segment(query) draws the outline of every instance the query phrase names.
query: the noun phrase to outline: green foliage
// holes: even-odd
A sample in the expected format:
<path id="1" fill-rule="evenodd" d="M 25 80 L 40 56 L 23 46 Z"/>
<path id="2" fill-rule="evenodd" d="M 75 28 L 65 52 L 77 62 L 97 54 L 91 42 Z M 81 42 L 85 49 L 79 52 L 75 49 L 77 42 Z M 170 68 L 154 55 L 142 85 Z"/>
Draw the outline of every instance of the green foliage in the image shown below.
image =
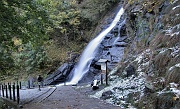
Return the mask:
<path id="1" fill-rule="evenodd" d="M 20 45 L 22 44 L 26 44 L 30 42 L 32 47 L 41 46 L 42 46 L 44 42 L 48 39 L 47 34 L 47 30 L 51 23 L 49 19 L 48 13 L 46 11 L 43 7 L 43 6 L 38 4 L 35 0 L 29 1 L 31 0 L 12 0 L 14 1 L 6 0 L 1 0 L 0 5 L 0 26 L 1 24 L 0 31 L 0 56 L 1 54 L 0 61 L 0 70 L 1 74 L 7 74 L 8 70 L 15 69 L 12 67 L 16 66 L 14 62 L 16 62 L 16 61 L 13 56 L 18 50 Z M 21 43 L 15 43 L 14 39 L 15 37 L 20 40 L 21 40 Z"/>
<path id="2" fill-rule="evenodd" d="M 80 23 L 80 11 L 75 6 L 76 2 L 73 0 L 66 0 L 68 1 L 60 0 L 38 0 L 43 2 L 41 2 L 41 3 L 48 12 L 49 14 L 50 19 L 52 22 L 54 26 L 52 28 L 48 28 L 49 32 L 51 36 L 51 37 L 55 38 L 57 35 L 60 39 L 61 38 L 62 43 L 63 43 L 67 44 L 70 38 L 72 40 L 77 39 L 78 34 L 80 34 L 80 27 L 79 29 Z"/>
<path id="3" fill-rule="evenodd" d="M 41 69 L 45 68 L 45 67 L 47 64 L 49 60 L 46 54 L 45 48 L 42 46 L 37 46 L 33 47 L 31 43 L 28 43 L 24 45 L 23 46 L 24 49 L 22 51 L 14 53 L 14 57 L 15 65 L 17 68 L 24 69 L 28 72 L 33 72 L 37 69 Z"/>
<path id="4" fill-rule="evenodd" d="M 62 0 L 15 0 L 11 1 L 3 0 L 0 3 L 0 26 L 1 24 L 0 31 L 0 69 L 1 75 L 7 74 L 12 71 L 15 72 L 21 69 L 25 69 L 28 73 L 30 71 L 32 72 L 38 69 L 44 68 L 49 61 L 48 57 L 47 57 L 45 49 L 43 46 L 45 42 L 49 39 L 48 35 L 52 35 L 50 36 L 53 37 L 57 35 L 64 41 L 63 39 L 67 39 L 66 41 L 67 43 L 69 38 L 74 39 L 79 34 L 80 16 L 80 11 L 76 8 L 74 6 L 76 2 L 72 1 L 71 2 Z"/>
<path id="5" fill-rule="evenodd" d="M 109 9 L 110 9 L 111 6 L 116 3 L 120 1 L 118 0 L 87 0 L 86 3 L 86 4 L 83 8 L 82 13 L 84 17 L 93 20 L 91 21 L 95 21 L 97 19 L 102 18 L 100 17 L 104 14 L 102 13 L 108 10 Z"/>
<path id="6" fill-rule="evenodd" d="M 29 72 L 39 71 L 39 69 L 43 69 L 52 61 L 47 52 L 46 48 L 44 47 L 45 43 L 49 41 L 49 38 L 53 39 L 53 42 L 57 43 L 62 47 L 62 43 L 66 45 L 66 47 L 62 57 L 65 57 L 66 51 L 71 50 L 80 50 L 85 44 L 84 42 L 88 42 L 87 38 L 90 37 L 92 26 L 92 22 L 97 22 L 98 20 L 93 21 L 92 16 L 97 15 L 101 15 L 95 18 L 101 17 L 103 12 L 107 11 L 112 4 L 120 0 L 83 0 L 89 4 L 85 4 L 88 10 L 77 7 L 80 5 L 76 3 L 76 0 L 1 0 L 0 5 L 0 66 L 0 75 L 16 75 L 20 71 L 31 73 Z M 72 41 L 78 41 L 75 43 Z M 63 60 L 62 58 L 56 58 Z M 65 49 L 63 48 L 58 51 Z M 59 44 L 58 42 L 63 42 Z"/>

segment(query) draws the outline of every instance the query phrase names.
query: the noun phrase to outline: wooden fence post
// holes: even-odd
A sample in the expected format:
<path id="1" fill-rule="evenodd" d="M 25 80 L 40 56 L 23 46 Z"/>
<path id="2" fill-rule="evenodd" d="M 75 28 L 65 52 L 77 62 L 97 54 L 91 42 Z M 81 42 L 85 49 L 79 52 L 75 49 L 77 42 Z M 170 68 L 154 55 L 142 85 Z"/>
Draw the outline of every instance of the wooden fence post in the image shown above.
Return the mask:
<path id="1" fill-rule="evenodd" d="M 19 87 L 18 83 L 17 85 L 17 102 L 19 105 L 20 100 Z"/>
<path id="2" fill-rule="evenodd" d="M 4 97 L 4 85 L 2 83 L 2 97 Z"/>
<path id="3" fill-rule="evenodd" d="M 11 89 L 11 85 L 12 84 L 8 83 L 9 94 L 10 100 L 12 100 L 12 96 Z"/>
<path id="4" fill-rule="evenodd" d="M 13 86 L 13 101 L 16 101 L 15 96 L 15 84 L 14 82 L 12 88 Z"/>
<path id="5" fill-rule="evenodd" d="M 5 86 L 6 94 L 6 98 L 8 98 L 8 89 L 6 84 Z"/>
<path id="6" fill-rule="evenodd" d="M 100 77 L 101 75 L 100 79 L 101 77 L 101 86 L 103 83 L 103 75 L 101 71 Z"/>

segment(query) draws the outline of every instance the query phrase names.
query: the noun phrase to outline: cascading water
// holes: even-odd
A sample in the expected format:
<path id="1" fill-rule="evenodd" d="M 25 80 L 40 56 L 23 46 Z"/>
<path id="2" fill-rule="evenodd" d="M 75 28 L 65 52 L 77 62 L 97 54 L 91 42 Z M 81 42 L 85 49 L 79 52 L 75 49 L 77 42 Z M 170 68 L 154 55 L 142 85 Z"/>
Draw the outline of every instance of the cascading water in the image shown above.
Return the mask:
<path id="1" fill-rule="evenodd" d="M 84 74 L 86 74 L 88 71 L 91 63 L 95 56 L 96 52 L 96 50 L 98 46 L 104 38 L 116 25 L 119 21 L 121 17 L 121 16 L 124 12 L 124 10 L 125 9 L 121 8 L 114 19 L 109 27 L 102 32 L 94 39 L 89 43 L 83 52 L 80 58 L 80 60 L 75 68 L 72 79 L 71 80 L 68 84 L 76 84 L 80 81 Z"/>

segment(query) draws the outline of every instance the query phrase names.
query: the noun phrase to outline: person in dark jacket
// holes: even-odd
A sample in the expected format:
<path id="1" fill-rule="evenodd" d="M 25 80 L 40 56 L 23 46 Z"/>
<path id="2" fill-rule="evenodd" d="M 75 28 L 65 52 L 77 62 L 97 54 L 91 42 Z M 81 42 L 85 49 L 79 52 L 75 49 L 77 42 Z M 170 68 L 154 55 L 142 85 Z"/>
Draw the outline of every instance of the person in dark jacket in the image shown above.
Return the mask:
<path id="1" fill-rule="evenodd" d="M 41 92 L 40 86 L 43 86 L 43 77 L 40 76 L 42 75 L 39 75 L 37 80 L 38 80 L 39 89 Z"/>

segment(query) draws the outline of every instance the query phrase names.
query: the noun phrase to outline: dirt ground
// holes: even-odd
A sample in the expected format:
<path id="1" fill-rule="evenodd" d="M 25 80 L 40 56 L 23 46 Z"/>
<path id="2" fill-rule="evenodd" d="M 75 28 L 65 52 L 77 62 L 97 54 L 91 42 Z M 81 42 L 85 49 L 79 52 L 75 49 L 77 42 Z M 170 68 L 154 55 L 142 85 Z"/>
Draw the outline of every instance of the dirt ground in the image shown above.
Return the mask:
<path id="1" fill-rule="evenodd" d="M 92 87 L 80 88 L 76 88 L 79 86 L 57 86 L 56 90 L 51 94 L 49 95 L 42 95 L 47 97 L 46 98 L 42 100 L 35 102 L 30 102 L 27 104 L 23 105 L 23 109 L 121 109 L 118 107 L 111 105 L 113 104 L 104 103 L 106 102 L 95 98 L 91 98 L 86 95 L 94 93 L 91 88 Z"/>

